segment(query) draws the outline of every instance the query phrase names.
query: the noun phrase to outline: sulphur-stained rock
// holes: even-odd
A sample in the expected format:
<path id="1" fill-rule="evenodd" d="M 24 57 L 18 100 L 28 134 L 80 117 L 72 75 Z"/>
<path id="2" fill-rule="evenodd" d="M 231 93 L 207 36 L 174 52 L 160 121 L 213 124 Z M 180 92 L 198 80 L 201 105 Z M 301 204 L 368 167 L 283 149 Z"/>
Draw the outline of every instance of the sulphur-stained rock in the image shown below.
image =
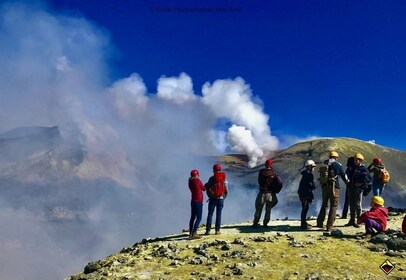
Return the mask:
<path id="1" fill-rule="evenodd" d="M 307 280 L 318 280 L 319 278 L 319 273 L 310 273 L 306 275 L 304 279 Z"/>
<path id="2" fill-rule="evenodd" d="M 265 242 L 267 241 L 267 237 L 263 236 L 259 236 L 252 238 L 253 241 L 258 242 Z"/>
<path id="3" fill-rule="evenodd" d="M 245 245 L 244 238 L 236 238 L 235 240 L 234 238 L 233 244 Z"/>
<path id="4" fill-rule="evenodd" d="M 198 280 L 221 279 L 316 279 L 321 280 L 326 279 L 382 279 L 383 273 L 379 268 L 385 258 L 389 259 L 396 267 L 391 273 L 392 279 L 402 279 L 402 262 L 405 258 L 406 251 L 400 246 L 405 239 L 403 234 L 398 230 L 402 217 L 396 216 L 388 222 L 389 230 L 382 234 L 369 238 L 355 239 L 363 233 L 358 229 L 343 226 L 346 221 L 339 219 L 336 226 L 344 235 L 338 238 L 330 234 L 323 237 L 323 229 L 311 229 L 307 231 L 298 230 L 300 221 L 286 221 L 292 224 L 290 228 L 283 226 L 283 221 L 275 221 L 279 228 L 289 229 L 287 232 L 282 231 L 264 230 L 263 234 L 251 228 L 252 223 L 222 228 L 223 235 L 219 239 L 216 235 L 204 236 L 197 240 L 191 240 L 187 238 L 171 237 L 157 238 L 137 243 L 131 248 L 124 247 L 119 253 L 108 257 L 104 260 L 89 263 L 86 267 L 87 274 L 83 272 L 68 279 L 70 280 L 117 279 L 167 279 L 194 279 Z M 353 267 L 352 263 L 362 266 L 364 270 Z M 329 260 L 328 265 L 323 262 Z M 323 270 L 329 268 L 328 272 Z"/>

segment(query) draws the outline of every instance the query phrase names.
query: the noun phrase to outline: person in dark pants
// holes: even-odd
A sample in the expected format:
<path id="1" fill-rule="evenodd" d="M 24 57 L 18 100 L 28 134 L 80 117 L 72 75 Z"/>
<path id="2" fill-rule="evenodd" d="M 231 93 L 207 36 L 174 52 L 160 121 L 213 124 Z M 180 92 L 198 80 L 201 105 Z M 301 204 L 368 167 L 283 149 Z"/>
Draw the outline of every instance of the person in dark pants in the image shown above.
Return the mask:
<path id="1" fill-rule="evenodd" d="M 381 170 L 385 168 L 381 159 L 379 158 L 374 158 L 373 161 L 367 168 L 370 173 L 373 173 L 372 189 L 374 197 L 375 196 L 381 196 L 385 186 L 385 184 L 381 182 L 380 177 Z"/>
<path id="2" fill-rule="evenodd" d="M 325 227 L 323 225 L 325 217 L 327 210 L 328 204 L 330 204 L 327 223 L 326 231 L 332 231 L 336 216 L 336 213 L 339 201 L 339 195 L 340 189 L 338 177 L 340 176 L 345 183 L 349 182 L 346 175 L 342 168 L 342 166 L 337 160 L 339 156 L 337 152 L 333 151 L 329 153 L 329 159 L 325 161 L 319 170 L 320 174 L 319 180 L 320 182 L 322 193 L 322 203 L 319 214 L 317 218 L 317 227 L 321 228 Z"/>
<path id="3" fill-rule="evenodd" d="M 350 209 L 350 221 L 344 226 L 360 227 L 356 222 L 359 218 L 361 214 L 361 210 L 362 196 L 365 190 L 371 189 L 372 182 L 372 178 L 364 164 L 363 165 L 364 157 L 361 153 L 356 153 L 354 156 L 355 167 L 352 171 L 350 175 L 350 182 L 348 188 L 348 193 Z"/>
<path id="4" fill-rule="evenodd" d="M 347 219 L 348 209 L 349 209 L 348 196 L 348 185 L 346 185 L 345 194 L 344 204 L 343 207 L 341 219 Z M 355 167 L 354 161 L 354 157 L 349 157 L 347 161 L 347 167 L 345 172 L 347 176 L 347 178 L 350 178 L 350 175 Z"/>
<path id="5" fill-rule="evenodd" d="M 188 184 L 191 192 L 191 215 L 189 223 L 189 238 L 194 240 L 201 237 L 197 234 L 197 230 L 202 218 L 203 204 L 203 191 L 205 191 L 205 187 L 199 178 L 199 170 L 192 170 L 191 172 Z"/>
<path id="6" fill-rule="evenodd" d="M 273 162 L 271 158 L 265 161 L 265 168 L 260 170 L 258 176 L 259 192 L 256 198 L 255 203 L 255 210 L 254 219 L 252 227 L 255 228 L 258 226 L 264 205 L 265 205 L 265 215 L 263 221 L 263 226 L 266 227 L 270 220 L 271 210 L 278 202 L 276 194 L 280 189 L 274 187 L 276 186 L 281 186 L 282 183 L 272 167 Z"/>
<path id="7" fill-rule="evenodd" d="M 313 201 L 314 197 L 313 191 L 316 187 L 313 172 L 316 166 L 315 162 L 312 160 L 306 160 L 305 165 L 306 169 L 301 172 L 302 177 L 299 185 L 298 194 L 302 205 L 301 218 L 301 229 L 311 229 L 311 225 L 306 222 L 307 214 L 309 207 L 310 203 Z"/>
<path id="8" fill-rule="evenodd" d="M 207 218 L 205 235 L 210 235 L 210 233 L 212 222 L 212 218 L 215 210 L 216 210 L 215 233 L 216 235 L 220 234 L 221 221 L 222 211 L 224 204 L 224 200 L 228 193 L 228 182 L 225 178 L 225 173 L 221 171 L 221 165 L 216 163 L 213 167 L 213 176 L 210 177 L 208 182 L 204 185 L 207 190 L 207 193 L 209 197 L 208 214 Z M 221 189 L 222 189 L 220 194 L 215 194 L 216 185 L 219 180 L 223 180 L 221 183 Z M 217 179 L 217 177 L 221 177 L 223 179 Z"/>

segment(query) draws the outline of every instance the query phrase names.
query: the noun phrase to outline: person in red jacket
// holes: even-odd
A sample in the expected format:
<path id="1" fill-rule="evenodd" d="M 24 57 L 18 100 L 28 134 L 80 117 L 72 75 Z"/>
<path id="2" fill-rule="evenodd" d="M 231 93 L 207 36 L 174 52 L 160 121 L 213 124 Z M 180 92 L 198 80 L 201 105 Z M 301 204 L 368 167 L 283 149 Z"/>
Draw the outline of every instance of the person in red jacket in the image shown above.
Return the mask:
<path id="1" fill-rule="evenodd" d="M 201 237 L 196 233 L 202 218 L 203 204 L 203 191 L 206 190 L 203 184 L 199 178 L 199 170 L 192 170 L 190 175 L 191 175 L 188 182 L 189 188 L 191 192 L 191 215 L 189 223 L 189 239 L 196 239 Z"/>
<path id="2" fill-rule="evenodd" d="M 363 213 L 359 218 L 357 222 L 358 224 L 365 223 L 365 230 L 367 235 L 369 234 L 373 235 L 374 234 L 383 232 L 386 230 L 387 226 L 388 209 L 384 208 L 384 201 L 382 197 L 378 196 L 373 196 L 371 199 L 371 209 L 368 211 Z"/>

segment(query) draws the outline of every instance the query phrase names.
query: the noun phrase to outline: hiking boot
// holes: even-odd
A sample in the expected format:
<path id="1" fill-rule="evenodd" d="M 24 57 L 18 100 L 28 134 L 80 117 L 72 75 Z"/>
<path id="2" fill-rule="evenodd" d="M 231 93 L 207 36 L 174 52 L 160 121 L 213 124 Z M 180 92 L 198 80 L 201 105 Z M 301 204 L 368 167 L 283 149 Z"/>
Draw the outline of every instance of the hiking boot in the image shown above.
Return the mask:
<path id="1" fill-rule="evenodd" d="M 216 231 L 215 230 L 215 235 L 220 235 L 220 233 L 221 235 L 220 230 Z"/>
<path id="2" fill-rule="evenodd" d="M 205 234 L 206 235 L 210 235 L 210 231 L 206 231 Z"/>
<path id="3" fill-rule="evenodd" d="M 350 220 L 350 222 L 344 225 L 344 226 L 349 227 L 347 226 L 352 226 L 356 227 L 357 225 L 356 226 L 355 222 L 351 222 Z"/>
<path id="4" fill-rule="evenodd" d="M 359 225 L 355 223 L 354 222 L 353 227 L 358 228 L 360 228 L 360 225 Z"/>
<path id="5" fill-rule="evenodd" d="M 258 228 L 258 224 L 254 224 L 250 227 L 254 228 Z"/>
<path id="6" fill-rule="evenodd" d="M 331 232 L 335 229 L 332 227 L 327 227 L 326 230 L 327 232 Z"/>
<path id="7" fill-rule="evenodd" d="M 196 232 L 194 232 L 190 237 L 190 239 L 199 239 L 202 237 Z"/>
<path id="8" fill-rule="evenodd" d="M 264 228 L 268 228 L 269 226 L 266 224 L 263 225 Z"/>
<path id="9" fill-rule="evenodd" d="M 308 230 L 312 228 L 312 226 L 308 224 L 303 224 L 305 225 L 301 225 L 300 228 L 306 230 Z"/>
<path id="10" fill-rule="evenodd" d="M 317 224 L 316 227 L 319 228 L 324 228 L 323 224 Z"/>

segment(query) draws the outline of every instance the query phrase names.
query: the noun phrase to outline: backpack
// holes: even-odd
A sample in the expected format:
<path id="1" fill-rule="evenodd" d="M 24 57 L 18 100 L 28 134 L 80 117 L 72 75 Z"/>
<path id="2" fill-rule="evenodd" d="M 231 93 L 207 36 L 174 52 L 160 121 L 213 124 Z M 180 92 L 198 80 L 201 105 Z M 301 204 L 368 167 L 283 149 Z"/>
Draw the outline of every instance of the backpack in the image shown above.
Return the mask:
<path id="1" fill-rule="evenodd" d="M 389 182 L 390 178 L 390 175 L 388 171 L 384 168 L 382 168 L 381 170 L 380 168 L 379 179 L 381 183 L 381 184 L 385 184 Z"/>
<path id="2" fill-rule="evenodd" d="M 225 184 L 226 178 L 226 174 L 223 172 L 215 172 L 213 178 L 213 184 L 209 190 L 211 197 L 215 198 L 219 198 L 223 196 L 227 193 L 227 189 Z"/>
<path id="3" fill-rule="evenodd" d="M 337 177 L 337 176 L 334 171 L 331 167 L 331 164 L 325 163 L 319 168 L 319 179 L 318 179 L 321 185 L 325 185 L 334 181 Z"/>
<path id="4" fill-rule="evenodd" d="M 271 185 L 271 191 L 277 194 L 280 192 L 283 186 L 283 184 L 279 177 L 276 175 L 274 180 L 273 181 Z"/>

